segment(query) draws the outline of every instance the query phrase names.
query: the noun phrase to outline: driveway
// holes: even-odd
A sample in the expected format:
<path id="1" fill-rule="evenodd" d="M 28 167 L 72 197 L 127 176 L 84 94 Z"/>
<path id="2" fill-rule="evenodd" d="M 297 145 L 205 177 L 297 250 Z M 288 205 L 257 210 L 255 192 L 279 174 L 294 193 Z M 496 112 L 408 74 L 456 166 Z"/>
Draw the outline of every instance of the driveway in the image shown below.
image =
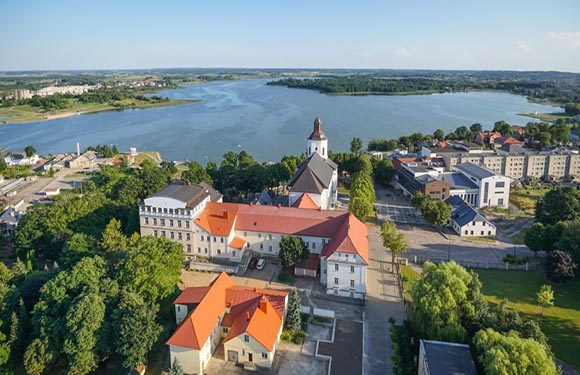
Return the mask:
<path id="1" fill-rule="evenodd" d="M 319 341 L 316 354 L 322 356 L 330 358 L 330 375 L 355 375 L 362 374 L 363 366 L 363 323 L 350 320 L 339 320 L 335 321 L 334 335 L 332 341 Z"/>

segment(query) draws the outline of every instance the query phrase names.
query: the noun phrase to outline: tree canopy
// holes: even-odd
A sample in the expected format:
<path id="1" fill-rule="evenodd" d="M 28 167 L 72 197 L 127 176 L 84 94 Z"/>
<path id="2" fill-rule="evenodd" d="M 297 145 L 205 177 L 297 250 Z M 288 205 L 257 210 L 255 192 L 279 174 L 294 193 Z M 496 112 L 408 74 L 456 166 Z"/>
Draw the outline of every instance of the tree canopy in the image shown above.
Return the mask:
<path id="1" fill-rule="evenodd" d="M 280 243 L 279 257 L 282 263 L 283 267 L 292 267 L 297 259 L 304 260 L 308 259 L 309 255 L 309 251 L 307 246 L 301 237 L 293 236 L 282 236 Z"/>
<path id="2" fill-rule="evenodd" d="M 554 224 L 561 221 L 570 221 L 580 219 L 580 190 L 574 189 L 570 187 L 557 187 L 547 192 L 542 199 L 538 200 L 536 207 L 536 220 L 544 224 Z"/>

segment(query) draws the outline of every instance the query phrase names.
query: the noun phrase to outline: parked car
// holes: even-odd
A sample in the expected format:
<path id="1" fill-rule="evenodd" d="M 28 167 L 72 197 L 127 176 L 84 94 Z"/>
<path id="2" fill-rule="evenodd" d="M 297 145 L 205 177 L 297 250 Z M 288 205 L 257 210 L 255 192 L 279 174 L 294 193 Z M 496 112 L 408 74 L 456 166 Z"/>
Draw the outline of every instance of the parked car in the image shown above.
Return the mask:
<path id="1" fill-rule="evenodd" d="M 256 267 L 257 270 L 262 270 L 264 268 L 265 264 L 265 260 L 262 258 L 258 260 Z"/>

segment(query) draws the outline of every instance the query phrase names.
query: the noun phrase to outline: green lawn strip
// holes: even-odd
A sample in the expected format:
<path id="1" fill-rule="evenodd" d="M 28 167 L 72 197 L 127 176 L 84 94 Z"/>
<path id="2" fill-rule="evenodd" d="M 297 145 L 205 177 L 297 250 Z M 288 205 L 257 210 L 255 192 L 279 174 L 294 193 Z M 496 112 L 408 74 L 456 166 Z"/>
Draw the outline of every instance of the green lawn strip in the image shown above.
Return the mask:
<path id="1" fill-rule="evenodd" d="M 470 241 L 488 243 L 495 243 L 496 241 L 495 239 L 486 237 L 465 237 L 466 240 Z"/>
<path id="2" fill-rule="evenodd" d="M 539 307 L 536 302 L 536 294 L 542 285 L 546 283 L 545 275 L 539 272 L 523 271 L 477 270 L 483 284 L 482 291 L 491 303 L 496 304 L 504 298 L 509 301 L 509 305 L 516 309 L 524 319 L 533 319 L 539 324 L 548 338 L 556 356 L 566 362 L 580 369 L 580 313 L 580 278 L 575 279 L 566 284 L 551 284 L 554 290 L 554 306 L 545 310 L 545 315 L 541 316 Z"/>
<path id="3" fill-rule="evenodd" d="M 415 281 L 422 276 L 409 266 L 401 265 L 400 267 L 401 277 L 403 284 L 403 289 L 405 293 L 405 300 L 410 302 L 410 296 L 408 293 L 412 285 Z"/>

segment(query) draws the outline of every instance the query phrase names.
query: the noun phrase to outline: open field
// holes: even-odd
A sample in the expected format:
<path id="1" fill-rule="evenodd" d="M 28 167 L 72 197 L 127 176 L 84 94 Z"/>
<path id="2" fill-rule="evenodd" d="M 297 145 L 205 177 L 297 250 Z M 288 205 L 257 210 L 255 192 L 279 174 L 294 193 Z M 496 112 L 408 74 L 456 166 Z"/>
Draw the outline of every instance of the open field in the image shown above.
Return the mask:
<path id="1" fill-rule="evenodd" d="M 538 199 L 544 195 L 550 189 L 538 188 L 539 189 L 531 188 L 527 188 L 525 189 L 513 189 L 510 193 L 509 201 L 517 207 L 521 211 L 528 215 L 535 215 L 535 205 Z"/>
<path id="2" fill-rule="evenodd" d="M 132 98 L 128 98 L 119 101 L 115 101 L 114 105 L 110 103 L 83 103 L 73 99 L 68 99 L 69 103 L 68 107 L 64 109 L 45 112 L 41 108 L 28 105 L 22 105 L 5 108 L 0 108 L 0 123 L 30 122 L 35 121 L 42 121 L 67 117 L 83 114 L 129 109 L 140 109 L 171 106 L 184 104 L 194 102 L 193 100 L 181 100 L 173 99 L 166 101 L 154 102 L 156 101 L 144 101 Z"/>
<path id="3" fill-rule="evenodd" d="M 541 316 L 539 307 L 536 302 L 536 294 L 542 285 L 547 283 L 544 274 L 539 272 L 523 271 L 477 270 L 483 284 L 482 291 L 490 302 L 496 304 L 504 298 L 508 300 L 510 306 L 514 308 L 525 318 L 537 321 L 548 338 L 555 354 L 558 358 L 580 369 L 580 313 L 580 277 L 564 285 L 553 285 L 555 299 L 554 306 L 545 310 L 545 315 Z"/>

